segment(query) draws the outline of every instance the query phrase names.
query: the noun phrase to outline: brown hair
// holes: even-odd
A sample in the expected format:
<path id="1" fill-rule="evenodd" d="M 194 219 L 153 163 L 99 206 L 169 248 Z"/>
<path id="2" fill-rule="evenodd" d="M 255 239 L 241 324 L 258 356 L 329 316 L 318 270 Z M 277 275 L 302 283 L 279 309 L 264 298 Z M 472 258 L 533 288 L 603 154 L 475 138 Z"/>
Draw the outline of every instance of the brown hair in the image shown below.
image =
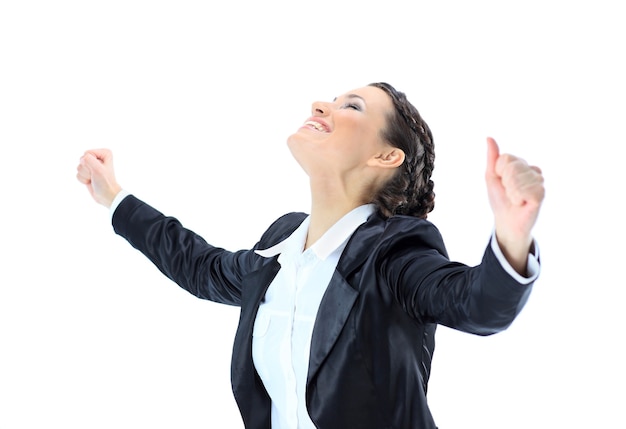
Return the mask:
<path id="1" fill-rule="evenodd" d="M 406 215 L 424 218 L 433 210 L 435 194 L 433 190 L 434 182 L 430 179 L 434 168 L 434 145 L 431 131 L 415 107 L 407 100 L 406 95 L 385 82 L 378 82 L 369 85 L 383 90 L 388 94 L 394 104 L 394 112 L 387 117 L 387 125 L 382 132 L 382 136 L 389 144 L 402 150 L 405 154 L 405 160 L 396 173 L 379 191 L 372 202 L 376 204 L 381 214 L 386 217 L 390 217 L 394 215 Z"/>

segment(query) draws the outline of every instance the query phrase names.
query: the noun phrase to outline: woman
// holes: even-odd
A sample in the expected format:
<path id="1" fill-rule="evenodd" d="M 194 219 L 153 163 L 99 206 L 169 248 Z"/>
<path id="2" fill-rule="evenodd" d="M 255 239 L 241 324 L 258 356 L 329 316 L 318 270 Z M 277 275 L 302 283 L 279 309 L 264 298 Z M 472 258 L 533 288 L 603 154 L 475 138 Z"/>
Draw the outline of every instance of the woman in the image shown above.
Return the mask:
<path id="1" fill-rule="evenodd" d="M 484 336 L 507 328 L 525 304 L 539 269 L 531 232 L 544 195 L 543 180 L 540 170 L 511 155 L 500 155 L 496 142 L 488 138 L 487 185 L 496 228 L 480 265 L 472 267 L 449 261 L 439 231 L 425 219 L 434 206 L 432 174 L 434 155 L 431 131 L 404 94 L 385 83 L 377 83 L 346 93 L 333 101 L 313 103 L 311 117 L 287 140 L 290 151 L 311 179 L 311 214 L 289 213 L 272 224 L 252 250 L 229 252 L 206 243 L 203 239 L 126 192 L 116 182 L 109 150 L 88 150 L 79 162 L 77 178 L 87 186 L 96 201 L 112 209 L 114 230 L 150 258 L 164 274 L 200 298 L 242 307 L 232 355 L 232 385 L 246 428 L 311 428 L 334 429 L 401 428 L 430 429 L 436 427 L 427 405 L 426 393 L 437 324 Z"/>

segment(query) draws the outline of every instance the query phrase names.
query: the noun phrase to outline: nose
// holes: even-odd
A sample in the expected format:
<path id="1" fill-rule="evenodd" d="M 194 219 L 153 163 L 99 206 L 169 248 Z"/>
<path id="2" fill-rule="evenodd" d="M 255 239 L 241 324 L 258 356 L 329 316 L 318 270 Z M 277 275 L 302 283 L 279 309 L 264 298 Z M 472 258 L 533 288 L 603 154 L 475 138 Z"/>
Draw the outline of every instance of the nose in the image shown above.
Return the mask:
<path id="1" fill-rule="evenodd" d="M 312 105 L 312 112 L 313 116 L 325 116 L 329 113 L 330 109 L 330 108 L 327 103 L 321 102 L 317 101 L 319 102 L 314 102 Z"/>

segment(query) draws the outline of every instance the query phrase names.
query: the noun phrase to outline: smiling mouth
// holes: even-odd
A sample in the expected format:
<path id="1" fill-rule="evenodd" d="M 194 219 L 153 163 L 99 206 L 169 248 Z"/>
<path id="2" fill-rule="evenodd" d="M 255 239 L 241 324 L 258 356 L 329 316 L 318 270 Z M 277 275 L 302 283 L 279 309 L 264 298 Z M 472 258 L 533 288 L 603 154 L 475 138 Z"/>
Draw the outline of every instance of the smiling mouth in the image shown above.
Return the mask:
<path id="1" fill-rule="evenodd" d="M 311 129 L 313 129 L 320 132 L 328 133 L 329 131 L 326 127 L 318 122 L 309 120 L 304 123 L 303 126 L 304 127 Z"/>

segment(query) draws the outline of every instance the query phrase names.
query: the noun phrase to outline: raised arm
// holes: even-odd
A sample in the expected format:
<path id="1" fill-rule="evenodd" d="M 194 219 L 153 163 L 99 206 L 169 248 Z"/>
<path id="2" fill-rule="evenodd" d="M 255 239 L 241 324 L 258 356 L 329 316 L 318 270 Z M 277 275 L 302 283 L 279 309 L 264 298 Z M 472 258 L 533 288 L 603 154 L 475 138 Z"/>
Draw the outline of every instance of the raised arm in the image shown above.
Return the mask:
<path id="1" fill-rule="evenodd" d="M 252 251 L 230 252 L 209 244 L 201 237 L 184 227 L 174 218 L 165 216 L 153 208 L 132 196 L 128 196 L 116 209 L 112 220 L 115 232 L 124 238 L 150 260 L 168 277 L 189 292 L 201 298 L 232 305 L 239 305 L 241 300 L 241 276 L 250 271 L 254 260 L 258 258 Z M 106 148 L 85 151 L 77 168 L 77 177 L 80 182 L 86 185 L 94 200 L 106 207 L 111 207 L 116 196 L 122 189 L 115 179 L 112 152 Z"/>
<path id="2" fill-rule="evenodd" d="M 508 154 L 500 154 L 498 146 L 494 139 L 488 137 L 487 164 L 485 176 L 489 199 L 494 216 L 496 238 L 499 246 L 510 265 L 521 275 L 526 275 L 526 266 L 532 243 L 532 229 L 535 224 L 545 192 L 542 173 L 538 167 L 530 165 L 521 158 Z"/>

